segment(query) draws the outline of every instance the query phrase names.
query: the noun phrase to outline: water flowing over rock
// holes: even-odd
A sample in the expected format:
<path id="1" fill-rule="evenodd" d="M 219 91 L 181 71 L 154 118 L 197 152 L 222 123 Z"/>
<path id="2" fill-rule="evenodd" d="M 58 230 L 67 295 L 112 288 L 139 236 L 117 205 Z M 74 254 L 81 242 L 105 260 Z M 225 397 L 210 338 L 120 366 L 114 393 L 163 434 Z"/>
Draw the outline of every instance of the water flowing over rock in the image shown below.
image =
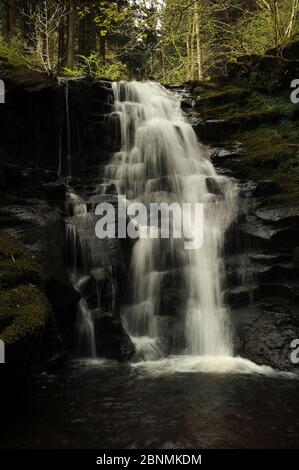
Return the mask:
<path id="1" fill-rule="evenodd" d="M 117 240 L 114 240 L 114 246 L 110 245 L 108 240 L 100 240 L 96 238 L 95 232 L 96 218 L 92 211 L 87 210 L 89 205 L 93 209 L 93 202 L 87 203 L 69 187 L 66 203 L 66 211 L 67 215 L 66 222 L 67 261 L 69 276 L 72 284 L 82 297 L 77 307 L 77 319 L 75 331 L 74 348 L 78 355 L 94 358 L 99 354 L 110 358 L 124 360 L 130 359 L 134 353 L 133 345 L 123 328 L 119 319 L 118 299 L 119 295 L 119 273 L 121 269 L 121 256 Z"/>
<path id="2" fill-rule="evenodd" d="M 200 249 L 186 250 L 183 239 L 175 238 L 175 229 L 169 239 L 141 237 L 135 243 L 132 254 L 128 282 L 128 293 L 122 309 L 123 322 L 134 343 L 141 358 L 156 359 L 164 355 L 170 343 L 172 352 L 196 355 L 232 355 L 232 345 L 227 311 L 222 300 L 222 260 L 221 253 L 225 234 L 237 213 L 237 190 L 232 180 L 217 174 L 208 157 L 207 150 L 200 145 L 192 128 L 183 115 L 179 96 L 153 82 L 113 83 L 115 103 L 110 119 L 110 127 L 120 148 L 104 171 L 106 177 L 128 201 L 142 202 L 147 205 L 154 202 L 175 203 L 202 203 L 204 208 L 203 244 Z M 179 283 L 167 285 L 167 279 L 179 269 Z M 165 322 L 162 318 L 165 314 L 165 308 L 176 317 L 176 321 Z M 147 236 L 153 227 L 148 225 L 140 228 Z M 184 332 L 177 332 L 179 321 Z M 198 234 L 201 226 L 194 228 Z M 174 228 L 177 214 L 174 214 Z"/>

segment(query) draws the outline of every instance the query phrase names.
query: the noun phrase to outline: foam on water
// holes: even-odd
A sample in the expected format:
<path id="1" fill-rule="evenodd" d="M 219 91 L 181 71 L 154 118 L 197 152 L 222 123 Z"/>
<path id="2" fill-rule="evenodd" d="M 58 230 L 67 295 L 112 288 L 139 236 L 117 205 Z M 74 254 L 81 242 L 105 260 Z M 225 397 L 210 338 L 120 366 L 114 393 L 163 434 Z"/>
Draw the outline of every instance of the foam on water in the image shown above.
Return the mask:
<path id="1" fill-rule="evenodd" d="M 145 361 L 133 364 L 132 367 L 142 370 L 152 376 L 165 376 L 180 373 L 199 373 L 222 374 L 258 374 L 266 376 L 280 375 L 290 378 L 296 378 L 295 374 L 275 370 L 268 366 L 255 364 L 249 360 L 239 357 L 217 356 L 174 356 L 156 361 Z"/>

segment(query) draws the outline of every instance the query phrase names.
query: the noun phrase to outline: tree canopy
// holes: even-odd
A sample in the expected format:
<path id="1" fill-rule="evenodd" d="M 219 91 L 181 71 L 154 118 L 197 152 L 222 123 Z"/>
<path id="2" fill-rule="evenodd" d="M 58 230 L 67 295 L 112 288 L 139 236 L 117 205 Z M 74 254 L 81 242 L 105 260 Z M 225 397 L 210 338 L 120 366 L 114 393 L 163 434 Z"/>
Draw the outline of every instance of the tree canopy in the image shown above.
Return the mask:
<path id="1" fill-rule="evenodd" d="M 299 29 L 298 18 L 299 0 L 185 0 L 108 0 L 0 0 L 1 27 L 0 42 L 0 59 L 53 73 L 69 75 L 85 75 L 100 76 L 114 79 L 135 77 L 155 79 L 165 82 L 179 82 L 195 79 L 206 79 L 216 74 L 225 72 L 226 64 L 242 55 L 259 54 L 275 47 L 278 52 Z"/>

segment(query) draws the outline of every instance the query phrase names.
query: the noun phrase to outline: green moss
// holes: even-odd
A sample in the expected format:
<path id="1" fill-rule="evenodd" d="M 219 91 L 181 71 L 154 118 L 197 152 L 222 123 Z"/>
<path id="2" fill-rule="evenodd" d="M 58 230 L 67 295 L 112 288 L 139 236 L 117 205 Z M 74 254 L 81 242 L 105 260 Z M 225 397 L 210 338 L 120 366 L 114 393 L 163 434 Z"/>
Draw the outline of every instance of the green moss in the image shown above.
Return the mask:
<path id="1" fill-rule="evenodd" d="M 7 288 L 14 287 L 20 284 L 32 283 L 33 284 L 42 284 L 46 278 L 46 274 L 38 264 L 20 244 L 3 232 L 0 232 L 0 284 L 1 288 Z"/>
<path id="2" fill-rule="evenodd" d="M 270 179 L 277 182 L 281 189 L 281 193 L 272 197 L 273 201 L 281 202 L 293 200 L 297 202 L 299 195 L 299 137 L 296 123 L 283 119 L 280 123 L 275 126 L 264 126 L 252 131 L 241 132 L 235 135 L 236 139 L 243 143 L 242 158 L 242 167 L 248 172 L 248 176 L 254 179 Z"/>
<path id="3" fill-rule="evenodd" d="M 213 90 L 205 89 L 198 103 L 198 110 L 204 120 L 215 122 L 215 128 L 211 136 L 216 135 L 223 139 L 237 140 L 243 144 L 242 159 L 240 164 L 241 170 L 254 180 L 271 179 L 277 182 L 281 189 L 281 193 L 272 197 L 273 201 L 281 202 L 299 199 L 299 156 L 298 107 L 293 104 L 290 99 L 290 91 L 269 94 L 260 92 L 253 88 L 223 87 L 219 86 Z"/>
<path id="4" fill-rule="evenodd" d="M 21 286 L 17 288 L 4 291 L 0 293 L 0 318 L 5 319 L 6 323 L 11 318 L 10 324 L 0 333 L 0 338 L 8 345 L 17 342 L 22 339 L 31 337 L 42 332 L 51 315 L 51 309 L 44 295 L 37 286 Z"/>
<path id="5" fill-rule="evenodd" d="M 1 285 L 0 298 L 0 337 L 8 346 L 17 342 L 22 339 L 33 337 L 42 332 L 51 316 L 51 309 L 47 300 L 42 290 L 46 275 L 43 270 L 22 245 L 5 233 L 0 232 L 0 281 Z"/>
<path id="6" fill-rule="evenodd" d="M 218 89 L 214 88 L 213 90 L 206 89 L 199 93 L 201 96 L 203 105 L 208 107 L 211 106 L 227 104 L 235 103 L 244 104 L 244 100 L 248 97 L 249 93 L 248 89 L 236 87 L 225 87 L 222 89 Z"/>
<path id="7" fill-rule="evenodd" d="M 226 86 L 222 87 L 218 85 L 211 89 L 200 87 L 194 89 L 193 94 L 200 94 L 200 99 L 197 104 L 199 110 L 204 116 L 218 118 L 226 119 L 234 117 L 239 117 L 244 114 L 255 113 L 276 113 L 288 119 L 293 119 L 296 110 L 290 99 L 290 94 L 289 90 L 282 93 L 272 95 L 258 91 L 254 88 L 246 87 Z"/>

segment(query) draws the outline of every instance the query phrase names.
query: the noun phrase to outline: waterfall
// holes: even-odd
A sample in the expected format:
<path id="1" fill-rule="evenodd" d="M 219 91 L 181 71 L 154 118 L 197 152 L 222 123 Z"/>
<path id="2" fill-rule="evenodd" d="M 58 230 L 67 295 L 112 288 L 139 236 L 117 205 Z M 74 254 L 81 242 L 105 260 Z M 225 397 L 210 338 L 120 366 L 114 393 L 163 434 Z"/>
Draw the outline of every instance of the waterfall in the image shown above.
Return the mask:
<path id="1" fill-rule="evenodd" d="M 95 328 L 92 313 L 84 296 L 84 288 L 90 279 L 90 263 L 91 259 L 88 241 L 90 234 L 93 230 L 94 222 L 90 213 L 88 213 L 86 203 L 76 194 L 70 190 L 67 194 L 66 207 L 66 212 L 68 216 L 66 220 L 66 240 L 68 251 L 69 278 L 76 290 L 80 292 L 82 296 L 78 306 L 77 320 L 76 339 L 77 351 L 79 355 L 86 355 L 92 357 L 96 357 L 96 351 Z"/>
<path id="2" fill-rule="evenodd" d="M 63 175 L 64 166 L 66 166 L 67 176 L 69 179 L 72 175 L 72 160 L 71 143 L 72 139 L 71 132 L 71 121 L 69 101 L 69 80 L 64 78 L 59 78 L 59 83 L 64 89 L 64 103 L 65 113 L 63 117 L 64 121 L 61 117 L 61 122 L 59 131 L 58 142 L 58 153 L 59 151 L 58 160 L 58 167 L 57 174 L 60 179 Z M 66 133 L 66 165 L 64 165 L 63 158 L 63 139 L 64 129 Z"/>
<path id="3" fill-rule="evenodd" d="M 68 173 L 68 177 L 71 177 L 72 173 L 72 168 L 71 147 L 71 126 L 70 122 L 69 101 L 69 84 L 68 80 L 66 80 L 65 85 L 65 95 L 66 115 L 67 136 L 67 155 Z"/>
<path id="4" fill-rule="evenodd" d="M 147 359 L 156 359 L 164 355 L 165 339 L 161 320 L 167 307 L 164 293 L 168 280 L 178 276 L 178 289 L 184 290 L 184 300 L 177 315 L 184 326 L 184 341 L 179 342 L 182 352 L 192 355 L 209 356 L 233 355 L 228 312 L 222 301 L 221 279 L 222 273 L 222 261 L 221 252 L 226 231 L 234 219 L 237 209 L 237 188 L 230 179 L 218 175 L 208 157 L 208 150 L 199 144 L 194 131 L 185 118 L 180 105 L 180 98 L 158 84 L 150 82 L 113 83 L 115 102 L 111 120 L 115 135 L 119 142 L 120 151 L 116 152 L 105 173 L 106 178 L 112 181 L 120 194 L 126 194 L 127 200 L 147 203 L 154 202 L 202 203 L 204 207 L 203 247 L 196 250 L 185 250 L 183 241 L 173 237 L 169 239 L 139 238 L 134 246 L 130 263 L 128 300 L 122 309 L 123 321 L 141 356 Z"/>

